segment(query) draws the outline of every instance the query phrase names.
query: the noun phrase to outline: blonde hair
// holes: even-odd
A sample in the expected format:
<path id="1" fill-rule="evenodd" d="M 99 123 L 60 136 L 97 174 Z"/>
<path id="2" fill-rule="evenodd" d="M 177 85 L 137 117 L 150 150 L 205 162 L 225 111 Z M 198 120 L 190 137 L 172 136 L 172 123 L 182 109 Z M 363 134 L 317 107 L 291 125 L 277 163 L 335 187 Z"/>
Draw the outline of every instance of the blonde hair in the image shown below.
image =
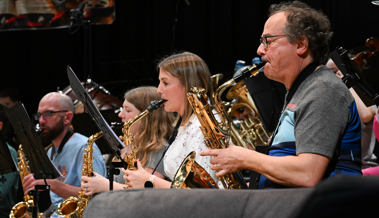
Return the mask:
<path id="1" fill-rule="evenodd" d="M 157 66 L 158 70 L 162 69 L 168 72 L 172 75 L 180 80 L 181 84 L 185 86 L 186 93 L 193 87 L 200 87 L 205 89 L 208 96 L 209 97 L 213 96 L 211 94 L 213 90 L 212 85 L 211 79 L 211 75 L 208 67 L 204 60 L 197 55 L 190 52 L 183 52 L 174 54 L 164 58 L 159 62 Z M 183 123 L 181 124 L 185 124 L 193 113 L 191 106 L 186 100 L 186 105 L 184 113 L 182 117 Z"/>
<path id="2" fill-rule="evenodd" d="M 136 149 L 137 158 L 139 154 L 140 162 L 144 165 L 147 163 L 150 152 L 154 152 L 160 150 L 173 132 L 173 128 L 172 124 L 175 118 L 173 113 L 168 113 L 164 111 L 163 107 L 161 107 L 154 111 L 153 111 L 138 121 L 140 124 L 136 132 L 138 132 L 133 136 Z M 160 96 L 157 92 L 157 88 L 152 86 L 144 86 L 136 88 L 130 90 L 125 93 L 124 98 L 129 102 L 135 106 L 138 110 L 142 112 L 150 105 L 151 101 L 160 99 Z"/>

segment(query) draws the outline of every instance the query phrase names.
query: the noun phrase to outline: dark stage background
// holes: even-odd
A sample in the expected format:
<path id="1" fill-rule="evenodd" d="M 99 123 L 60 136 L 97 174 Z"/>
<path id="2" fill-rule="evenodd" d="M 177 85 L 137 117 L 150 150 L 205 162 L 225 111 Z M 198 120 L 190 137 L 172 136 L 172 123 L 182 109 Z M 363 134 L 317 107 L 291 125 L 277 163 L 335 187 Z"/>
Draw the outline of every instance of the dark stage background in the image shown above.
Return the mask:
<path id="1" fill-rule="evenodd" d="M 115 96 L 121 99 L 125 90 L 141 85 L 158 85 L 157 72 L 155 65 L 160 58 L 175 51 L 187 50 L 198 54 L 208 63 L 212 74 L 223 73 L 225 78 L 231 78 L 236 59 L 242 59 L 249 63 L 256 54 L 256 50 L 259 44 L 259 37 L 263 28 L 269 4 L 279 1 L 257 0 L 167 0 L 162 1 L 154 0 L 116 0 L 116 19 L 114 23 L 109 25 L 91 25 L 91 37 L 82 29 L 75 32 L 67 28 L 31 30 L 0 30 L 1 53 L 1 86 L 13 86 L 19 88 L 22 96 L 21 98 L 30 114 L 35 112 L 40 98 L 47 92 L 54 91 L 58 88 L 62 89 L 69 85 L 66 73 L 66 65 L 70 65 L 74 70 L 80 79 L 84 80 L 88 77 L 105 87 Z M 371 36 L 379 36 L 379 6 L 372 5 L 368 0 L 355 1 L 351 0 L 307 0 L 306 2 L 315 8 L 320 9 L 330 18 L 334 34 L 331 45 L 331 50 L 340 45 L 348 49 L 362 48 L 366 39 Z M 88 49 L 89 43 L 92 50 Z M 86 55 L 89 50 L 91 55 Z"/>

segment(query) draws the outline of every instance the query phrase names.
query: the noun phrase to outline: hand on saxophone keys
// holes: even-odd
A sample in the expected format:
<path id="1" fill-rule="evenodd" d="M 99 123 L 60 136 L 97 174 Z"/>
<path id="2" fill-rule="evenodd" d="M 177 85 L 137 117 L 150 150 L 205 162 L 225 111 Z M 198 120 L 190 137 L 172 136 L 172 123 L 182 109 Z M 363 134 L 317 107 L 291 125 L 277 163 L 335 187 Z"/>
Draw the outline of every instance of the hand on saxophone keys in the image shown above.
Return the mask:
<path id="1" fill-rule="evenodd" d="M 144 169 L 140 161 L 138 159 L 137 162 L 137 169 L 135 170 L 126 169 L 122 169 L 122 173 L 124 174 L 123 178 L 124 178 L 126 186 L 124 187 L 131 188 L 144 188 L 144 185 L 147 180 L 149 180 L 151 173 L 150 173 Z"/>
<path id="2" fill-rule="evenodd" d="M 81 182 L 81 188 L 85 195 L 90 196 L 96 193 L 107 191 L 109 190 L 109 183 L 108 179 L 102 176 L 95 172 L 93 172 L 94 176 L 93 177 L 83 176 L 82 175 Z"/>

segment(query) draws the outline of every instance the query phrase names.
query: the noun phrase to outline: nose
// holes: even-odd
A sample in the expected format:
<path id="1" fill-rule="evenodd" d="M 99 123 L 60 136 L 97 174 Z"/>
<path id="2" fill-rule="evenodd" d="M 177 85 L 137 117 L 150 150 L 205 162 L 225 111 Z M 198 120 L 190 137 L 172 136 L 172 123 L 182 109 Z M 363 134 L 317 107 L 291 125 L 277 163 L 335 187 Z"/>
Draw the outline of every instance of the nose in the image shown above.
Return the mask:
<path id="1" fill-rule="evenodd" d="M 44 116 L 40 116 L 38 119 L 39 124 L 45 123 L 46 119 L 45 121 Z"/>
<path id="2" fill-rule="evenodd" d="M 257 49 L 257 53 L 259 56 L 263 56 L 264 55 L 266 50 L 265 49 L 264 45 L 261 43 L 260 43 L 259 47 Z"/>
<path id="3" fill-rule="evenodd" d="M 122 119 L 123 117 L 122 112 L 123 114 L 124 109 L 120 109 L 122 110 L 118 113 L 118 117 Z"/>
<path id="4" fill-rule="evenodd" d="M 161 95 L 162 95 L 162 86 L 160 82 L 157 89 L 157 93 Z"/>

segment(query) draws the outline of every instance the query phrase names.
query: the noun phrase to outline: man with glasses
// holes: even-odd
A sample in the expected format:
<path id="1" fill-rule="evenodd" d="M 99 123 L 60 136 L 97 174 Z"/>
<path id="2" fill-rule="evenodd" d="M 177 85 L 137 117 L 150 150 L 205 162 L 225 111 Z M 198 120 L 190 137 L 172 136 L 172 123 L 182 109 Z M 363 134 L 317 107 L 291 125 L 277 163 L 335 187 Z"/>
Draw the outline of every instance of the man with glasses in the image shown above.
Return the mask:
<path id="1" fill-rule="evenodd" d="M 360 123 L 354 99 L 345 85 L 334 74 L 331 70 L 322 64 L 326 61 L 328 53 L 328 42 L 331 36 L 330 23 L 327 17 L 320 12 L 299 1 L 277 3 L 270 7 L 269 17 L 265 24 L 257 52 L 265 63 L 264 73 L 268 78 L 282 83 L 287 91 L 284 103 L 284 107 L 276 129 L 271 139 L 268 155 L 244 148 L 231 145 L 226 149 L 202 151 L 201 155 L 213 156 L 211 169 L 218 170 L 217 177 L 244 169 L 250 169 L 260 174 L 258 188 L 311 187 L 319 183 L 322 179 L 341 174 L 361 175 L 360 144 Z"/>
<path id="2" fill-rule="evenodd" d="M 52 146 L 48 149 L 47 154 L 53 163 L 61 173 L 63 177 L 56 179 L 46 179 L 51 190 L 50 194 L 52 205 L 49 210 L 50 213 L 62 200 L 72 196 L 77 196 L 80 190 L 82 171 L 83 155 L 87 142 L 88 138 L 79 133 L 75 133 L 70 127 L 74 113 L 74 106 L 71 98 L 66 95 L 56 92 L 52 92 L 45 95 L 40 101 L 37 115 L 41 130 L 41 138 L 45 141 L 51 142 Z M 93 163 L 94 171 L 106 177 L 106 167 L 100 151 L 96 144 L 93 144 Z M 24 178 L 23 185 L 25 194 L 36 185 L 44 185 L 44 180 L 36 180 L 31 173 Z"/>

